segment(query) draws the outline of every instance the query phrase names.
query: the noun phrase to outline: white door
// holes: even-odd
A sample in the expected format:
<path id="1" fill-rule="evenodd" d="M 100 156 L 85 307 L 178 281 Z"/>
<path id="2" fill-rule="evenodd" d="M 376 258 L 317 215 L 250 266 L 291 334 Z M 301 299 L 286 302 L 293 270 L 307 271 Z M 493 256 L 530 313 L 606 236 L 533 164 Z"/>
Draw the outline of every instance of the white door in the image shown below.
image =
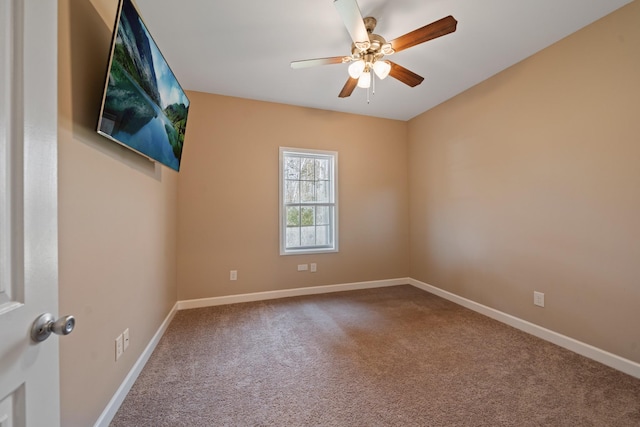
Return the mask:
<path id="1" fill-rule="evenodd" d="M 0 427 L 60 426 L 58 337 L 54 335 L 37 345 L 30 337 L 31 325 L 40 314 L 48 312 L 57 315 L 58 299 L 57 260 L 57 1 L 27 0 L 0 0 Z"/>

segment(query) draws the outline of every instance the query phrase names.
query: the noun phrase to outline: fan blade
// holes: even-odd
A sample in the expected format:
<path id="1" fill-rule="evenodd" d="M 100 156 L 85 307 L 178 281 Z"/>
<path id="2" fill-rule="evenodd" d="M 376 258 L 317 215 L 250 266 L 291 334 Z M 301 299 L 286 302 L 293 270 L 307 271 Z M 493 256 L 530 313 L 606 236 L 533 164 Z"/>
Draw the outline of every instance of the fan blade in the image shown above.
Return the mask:
<path id="1" fill-rule="evenodd" d="M 294 69 L 305 68 L 323 65 L 339 64 L 351 61 L 351 57 L 345 57 L 341 56 L 339 57 L 333 57 L 313 59 L 296 61 L 292 61 L 290 65 Z"/>
<path id="2" fill-rule="evenodd" d="M 370 46 L 370 40 L 359 8 L 356 0 L 334 0 L 334 5 L 339 13 L 348 32 L 356 47 L 361 50 L 367 50 Z"/>
<path id="3" fill-rule="evenodd" d="M 342 98 L 349 97 L 352 93 L 356 86 L 358 82 L 358 79 L 353 78 L 349 77 L 347 81 L 339 94 L 339 97 Z"/>
<path id="4" fill-rule="evenodd" d="M 448 16 L 404 35 L 391 41 L 391 45 L 395 52 L 398 52 L 416 45 L 445 35 L 453 32 L 456 30 L 457 22 L 452 16 Z"/>
<path id="5" fill-rule="evenodd" d="M 420 84 L 425 78 L 393 62 L 389 61 L 391 65 L 391 69 L 389 75 L 394 78 L 409 86 L 414 87 Z"/>

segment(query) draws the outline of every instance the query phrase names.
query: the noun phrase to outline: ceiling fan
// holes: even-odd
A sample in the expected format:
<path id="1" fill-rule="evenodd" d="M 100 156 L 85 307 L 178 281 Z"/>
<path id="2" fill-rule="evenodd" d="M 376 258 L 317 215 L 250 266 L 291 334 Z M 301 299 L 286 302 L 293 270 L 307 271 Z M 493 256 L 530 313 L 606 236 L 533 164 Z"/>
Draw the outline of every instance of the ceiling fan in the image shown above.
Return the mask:
<path id="1" fill-rule="evenodd" d="M 295 61 L 291 62 L 291 67 L 295 69 L 324 65 L 347 63 L 351 63 L 348 69 L 349 78 L 339 94 L 340 98 L 350 97 L 355 87 L 369 88 L 373 79 L 373 74 L 384 80 L 388 75 L 412 87 L 419 85 L 425 78 L 393 62 L 383 59 L 384 57 L 456 31 L 457 22 L 451 15 L 410 32 L 389 42 L 379 35 L 373 33 L 377 22 L 375 18 L 371 17 L 362 18 L 361 13 L 356 0 L 334 0 L 334 4 L 352 40 L 351 55 Z"/>

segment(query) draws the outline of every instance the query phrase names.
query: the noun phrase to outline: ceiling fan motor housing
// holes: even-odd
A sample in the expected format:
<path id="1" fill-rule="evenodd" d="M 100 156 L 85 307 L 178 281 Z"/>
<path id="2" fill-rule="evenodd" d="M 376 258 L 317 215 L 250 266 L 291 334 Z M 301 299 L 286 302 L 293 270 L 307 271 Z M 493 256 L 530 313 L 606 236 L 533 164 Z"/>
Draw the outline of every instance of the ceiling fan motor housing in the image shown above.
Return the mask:
<path id="1" fill-rule="evenodd" d="M 386 55 L 390 55 L 394 52 L 389 43 L 381 36 L 371 32 L 375 26 L 376 21 L 375 18 L 369 17 L 364 18 L 365 24 L 369 33 L 369 39 L 370 43 L 368 48 L 365 50 L 360 49 L 352 42 L 352 60 L 357 60 L 361 59 L 368 63 L 372 63 Z M 374 21 L 372 25 L 370 20 Z"/>

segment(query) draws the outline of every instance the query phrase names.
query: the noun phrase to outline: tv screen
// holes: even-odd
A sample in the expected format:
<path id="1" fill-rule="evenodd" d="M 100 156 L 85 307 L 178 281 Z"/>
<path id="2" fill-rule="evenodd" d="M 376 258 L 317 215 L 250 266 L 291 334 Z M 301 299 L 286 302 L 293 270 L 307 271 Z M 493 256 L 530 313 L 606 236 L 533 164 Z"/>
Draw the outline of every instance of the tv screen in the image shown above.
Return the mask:
<path id="1" fill-rule="evenodd" d="M 184 140 L 189 104 L 187 97 L 150 34 L 134 4 L 129 0 L 120 0 L 113 36 L 106 81 L 98 125 L 98 133 L 112 140 L 132 149 L 179 172 Z"/>

